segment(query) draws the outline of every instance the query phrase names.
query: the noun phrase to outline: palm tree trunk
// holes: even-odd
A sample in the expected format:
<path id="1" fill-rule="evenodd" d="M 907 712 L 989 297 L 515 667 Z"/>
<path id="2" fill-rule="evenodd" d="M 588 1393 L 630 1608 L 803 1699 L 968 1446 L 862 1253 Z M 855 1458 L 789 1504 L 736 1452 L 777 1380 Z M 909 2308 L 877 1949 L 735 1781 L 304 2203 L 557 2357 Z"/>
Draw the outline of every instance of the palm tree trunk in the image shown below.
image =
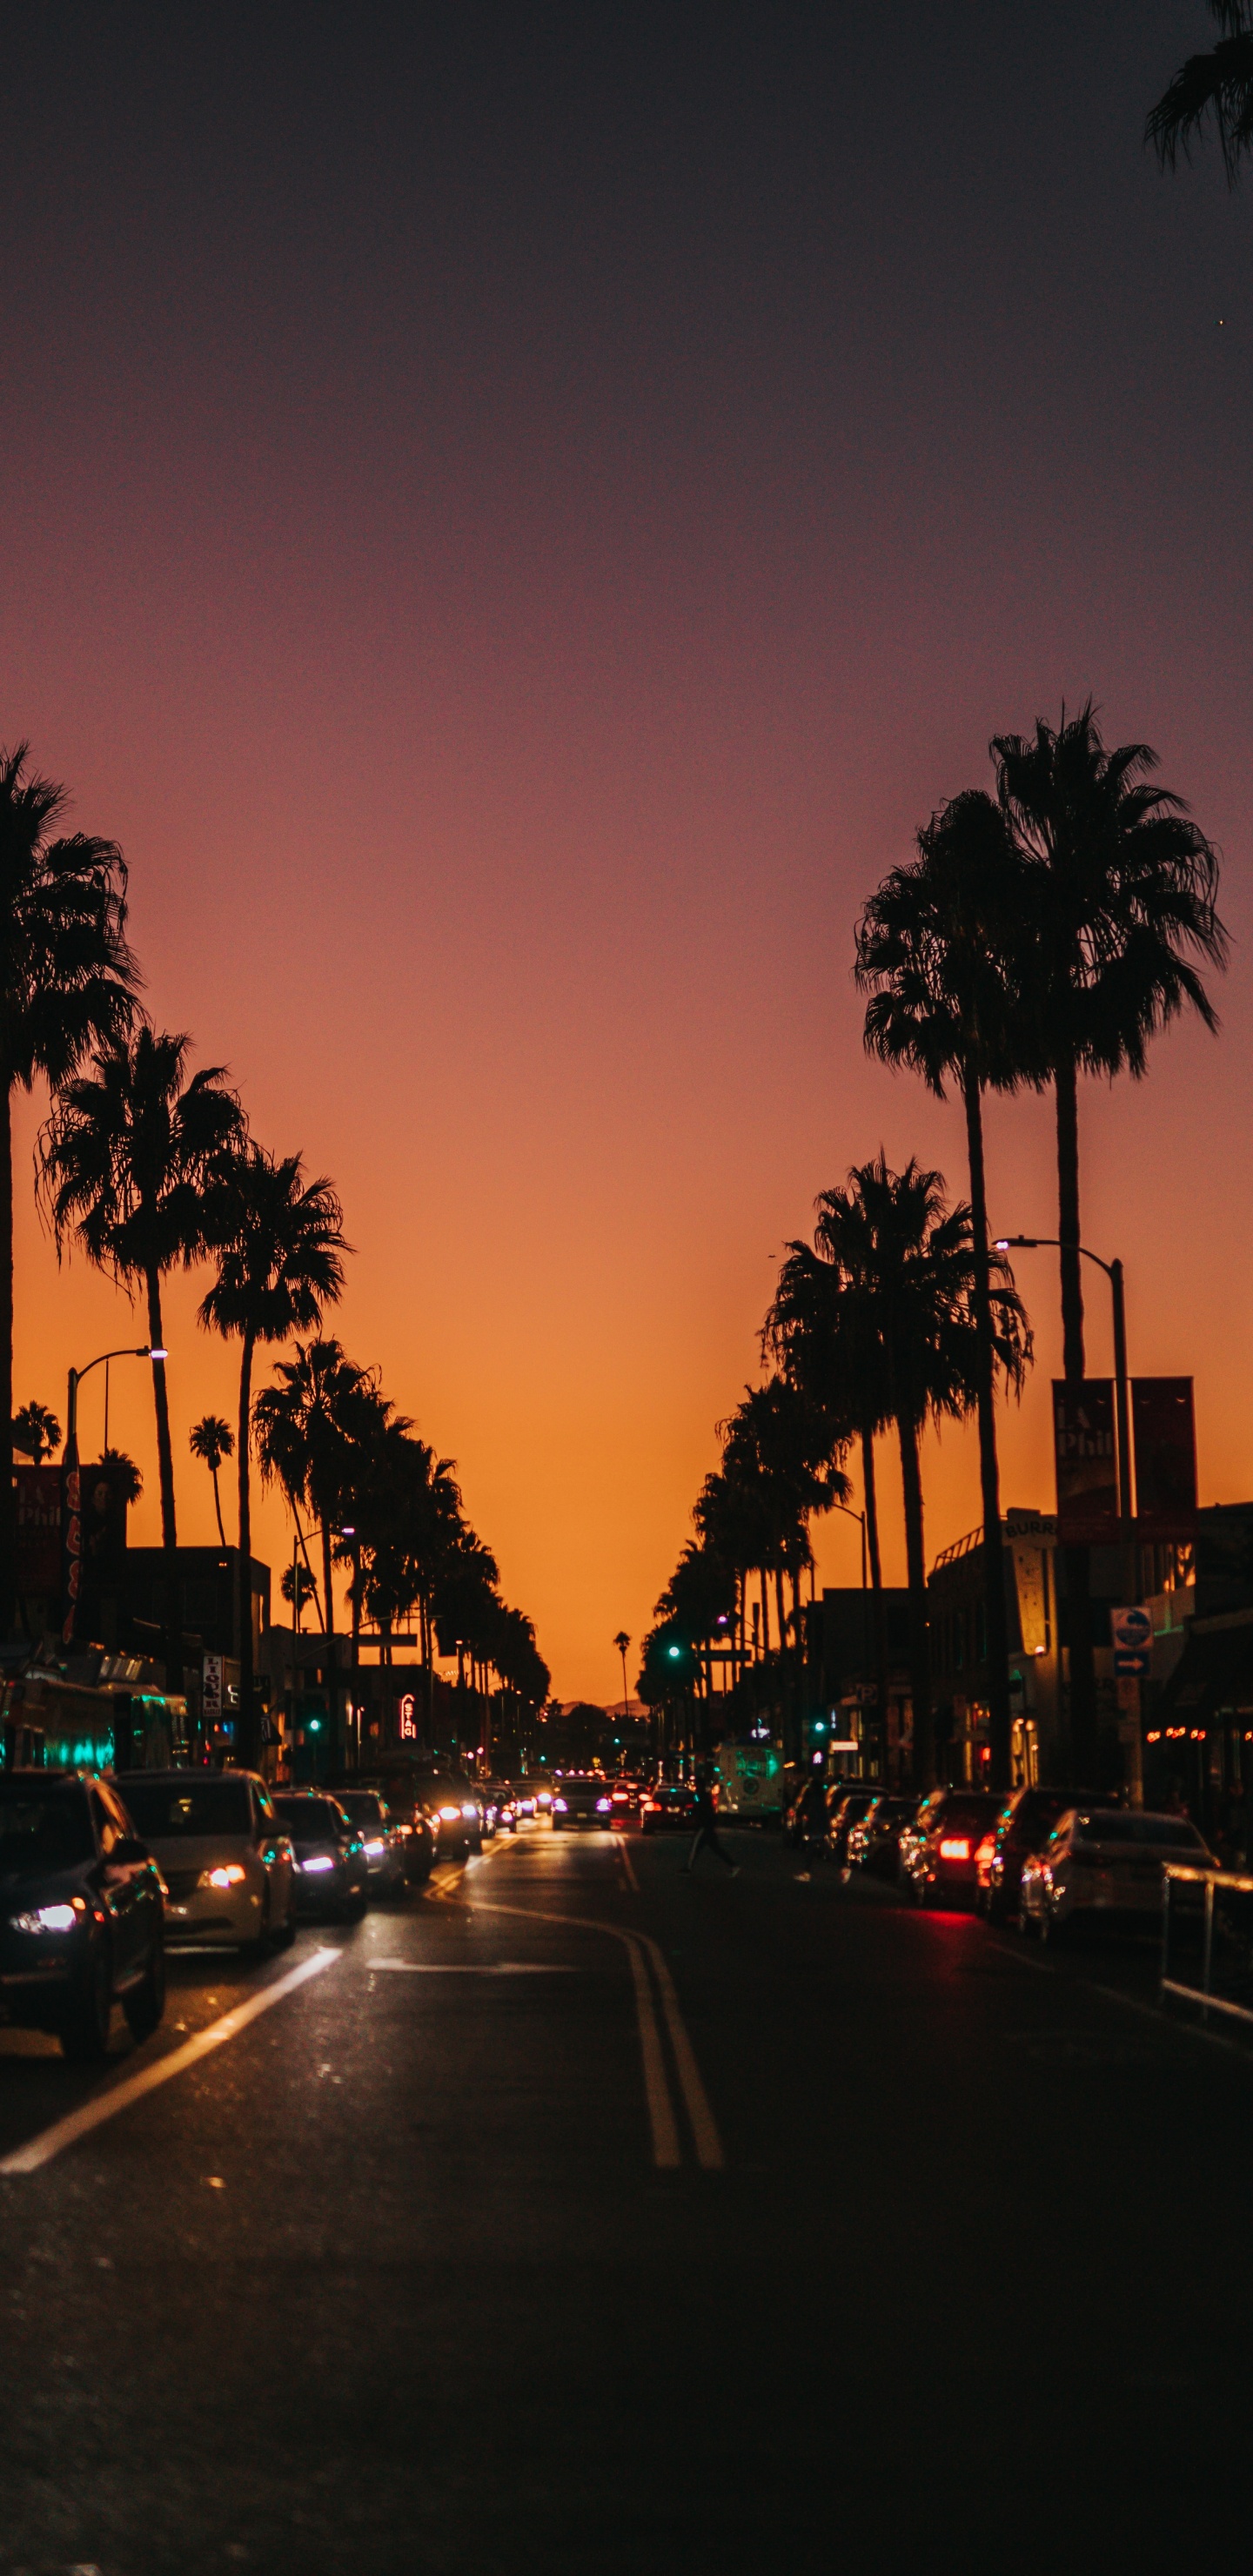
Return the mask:
<path id="1" fill-rule="evenodd" d="M 174 1696 L 183 1693 L 183 1645 L 172 1454 L 164 1358 L 152 1362 L 158 1452 L 159 1482 L 165 1577 L 166 1690 Z M 146 1283 L 150 1348 L 163 1349 L 159 1272 L 148 1271 Z"/>
<path id="2" fill-rule="evenodd" d="M 903 1487 L 909 1594 L 910 1671 L 913 1726 L 915 1785 L 924 1789 L 933 1785 L 935 1772 L 934 1733 L 930 1703 L 930 1671 L 922 1496 L 917 1425 L 902 1414 L 898 1422 Z"/>
<path id="3" fill-rule="evenodd" d="M 324 1518 L 321 1527 L 324 1597 L 324 1636 L 326 1641 L 328 1668 L 328 1748 L 332 1769 L 338 1765 L 340 1757 L 339 1726 L 339 1702 L 332 1580 L 331 1528 Z"/>
<path id="4" fill-rule="evenodd" d="M 227 1547 L 221 1508 L 218 1465 L 213 1465 L 211 1470 L 215 1502 L 215 1509 L 220 1545 L 225 1554 Z"/>
<path id="5" fill-rule="evenodd" d="M 251 1383 L 255 1337 L 246 1330 L 242 1342 L 237 1449 L 238 1487 L 238 1545 L 237 1586 L 239 1661 L 239 1708 L 237 1724 L 237 1743 L 240 1762 L 247 1768 L 257 1768 L 260 1751 L 260 1730 L 254 1705 L 251 1555 L 250 1471 Z"/>
<path id="6" fill-rule="evenodd" d="M 1077 1094 L 1077 1075 L 1073 1057 L 1058 1062 L 1055 1073 L 1064 1375 L 1068 1383 L 1081 1382 L 1085 1373 L 1084 1326 L 1081 1271 Z M 1090 1560 L 1088 1548 L 1071 1544 L 1061 1550 L 1066 1581 L 1072 1778 L 1082 1785 L 1095 1777 L 1097 1744 L 1096 1688 L 1090 1603 Z"/>
<path id="7" fill-rule="evenodd" d="M 766 1568 L 760 1568 L 760 1595 L 762 1615 L 762 1648 L 763 1658 L 768 1658 L 770 1651 L 769 1599 Z"/>
<path id="8" fill-rule="evenodd" d="M 886 1762 L 887 1726 L 889 1698 L 889 1664 L 886 1607 L 883 1596 L 874 1455 L 874 1434 L 872 1426 L 864 1426 L 861 1434 L 864 1502 L 867 1544 L 872 1591 L 874 1672 L 881 1748 Z M 868 1659 L 868 1644 L 864 1641 L 864 1653 Z"/>
<path id="9" fill-rule="evenodd" d="M 972 1218 L 975 1316 L 978 1340 L 977 1408 L 984 1542 L 983 1563 L 990 1727 L 990 1786 L 1007 1789 L 1010 1784 L 1011 1722 L 1008 1661 L 1009 1651 L 995 1418 L 995 1373 L 980 1083 L 968 1068 L 964 1084 Z"/>
<path id="10" fill-rule="evenodd" d="M 0 1338 L 3 1344 L 4 1418 L 13 1423 L 13 1209 L 11 1092 L 6 1071 L 4 1079 L 3 1123 L 0 1138 Z M 16 1507 L 12 1474 L 12 1436 L 6 1446 L 5 1473 L 0 1482 L 0 1635 L 7 1639 L 14 1631 L 18 1584 Z"/>

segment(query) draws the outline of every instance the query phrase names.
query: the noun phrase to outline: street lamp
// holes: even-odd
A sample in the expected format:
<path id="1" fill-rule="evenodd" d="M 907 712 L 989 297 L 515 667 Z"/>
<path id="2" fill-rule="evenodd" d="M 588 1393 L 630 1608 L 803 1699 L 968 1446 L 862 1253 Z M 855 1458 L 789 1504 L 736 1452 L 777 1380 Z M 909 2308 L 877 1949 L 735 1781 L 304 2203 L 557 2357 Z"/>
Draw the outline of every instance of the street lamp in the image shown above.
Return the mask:
<path id="1" fill-rule="evenodd" d="M 163 1363 L 168 1354 L 164 1348 L 143 1346 L 115 1349 L 99 1355 L 82 1369 L 69 1368 L 67 1390 L 67 1423 L 63 1460 L 66 1572 L 66 1608 L 61 1639 L 66 1646 L 73 1644 L 81 1569 L 81 1503 L 77 1438 L 77 1400 L 80 1383 L 93 1369 L 117 1357 L 132 1356 Z"/>
<path id="2" fill-rule="evenodd" d="M 1112 1297 L 1118 1463 L 1118 1496 L 1121 1543 L 1129 1547 L 1133 1535 L 1128 1382 L 1123 1267 L 1120 1258 L 1108 1263 L 1085 1246 L 1072 1247 L 1103 1270 L 1111 1282 Z M 1059 1238 L 1035 1238 L 1020 1236 L 997 1239 L 995 1248 L 999 1251 L 1020 1248 L 1062 1248 Z"/>

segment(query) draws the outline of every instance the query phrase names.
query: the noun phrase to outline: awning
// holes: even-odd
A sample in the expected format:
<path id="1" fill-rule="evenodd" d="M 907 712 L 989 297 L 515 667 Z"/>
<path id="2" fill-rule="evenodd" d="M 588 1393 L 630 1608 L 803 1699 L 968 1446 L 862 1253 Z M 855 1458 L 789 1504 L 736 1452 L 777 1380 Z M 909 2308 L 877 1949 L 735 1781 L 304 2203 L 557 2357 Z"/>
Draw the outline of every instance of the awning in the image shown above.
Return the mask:
<path id="1" fill-rule="evenodd" d="M 1194 1624 L 1179 1662 L 1151 1711 L 1154 1725 L 1200 1727 L 1228 1716 L 1253 1718 L 1253 1623 L 1198 1634 Z"/>

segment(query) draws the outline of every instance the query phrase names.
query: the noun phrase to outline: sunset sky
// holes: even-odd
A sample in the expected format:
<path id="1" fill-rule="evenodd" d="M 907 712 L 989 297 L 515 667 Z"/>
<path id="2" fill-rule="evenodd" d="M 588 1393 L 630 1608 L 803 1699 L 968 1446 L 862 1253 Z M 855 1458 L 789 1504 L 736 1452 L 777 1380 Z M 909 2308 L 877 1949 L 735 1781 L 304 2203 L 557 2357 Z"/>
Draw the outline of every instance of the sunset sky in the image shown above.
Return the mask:
<path id="1" fill-rule="evenodd" d="M 149 1008 L 236 1080 L 258 1137 L 335 1179 L 356 1253 L 334 1329 L 459 1472 L 468 1515 L 499 1556 L 505 1596 L 532 1614 L 559 1695 L 613 1696 L 617 1628 L 641 1637 L 756 1351 L 779 1251 L 853 1161 L 918 1154 L 964 1188 L 961 1115 L 865 1060 L 850 961 L 858 906 L 940 799 L 987 776 L 987 737 L 1095 695 L 1110 739 L 1146 738 L 1224 854 L 1222 909 L 1234 937 L 1218 1041 L 1187 1027 L 1157 1045 L 1148 1082 L 1082 1099 L 1084 1240 L 1125 1260 L 1133 1369 L 1196 1373 L 1202 1500 L 1251 1492 L 1249 837 L 1253 194 L 1227 193 L 1212 149 L 1170 181 L 1141 147 L 1144 112 L 1210 24 L 1199 0 L 624 6 L 64 5 L 3 11 L 3 735 L 74 789 L 74 821 L 122 841 Z M 64 1406 L 65 1367 L 143 1328 L 78 1258 L 59 1274 L 19 1168 L 16 1394 Z M 198 1279 L 171 1288 L 167 1323 L 181 1538 L 213 1536 L 211 1488 L 186 1446 L 197 1414 L 234 1411 L 235 1353 L 195 1330 Z M 1038 1366 L 1003 1434 L 1004 1501 L 1052 1508 L 1047 1382 L 1060 1360 L 1054 1255 L 1021 1256 Z M 1048 1103 L 989 1109 L 991 1211 L 997 1230 L 1056 1232 Z M 928 1557 L 980 1519 L 974 1433 L 926 1445 Z M 158 1535 L 150 1385 L 137 1363 L 113 1371 L 111 1431 L 146 1471 L 135 1537 Z M 847 1520 L 819 1533 L 820 1576 L 855 1580 L 858 1532 Z M 888 1578 L 904 1580 L 897 1477 L 885 1450 Z M 277 1572 L 291 1548 L 283 1511 L 264 1502 L 255 1538 Z M 1109 1365 L 1108 1310 L 1094 1280 L 1088 1366 Z M 100 1437 L 100 1377 L 84 1392 L 83 1445 Z M 20 1159 L 44 1110 L 20 1113 Z"/>

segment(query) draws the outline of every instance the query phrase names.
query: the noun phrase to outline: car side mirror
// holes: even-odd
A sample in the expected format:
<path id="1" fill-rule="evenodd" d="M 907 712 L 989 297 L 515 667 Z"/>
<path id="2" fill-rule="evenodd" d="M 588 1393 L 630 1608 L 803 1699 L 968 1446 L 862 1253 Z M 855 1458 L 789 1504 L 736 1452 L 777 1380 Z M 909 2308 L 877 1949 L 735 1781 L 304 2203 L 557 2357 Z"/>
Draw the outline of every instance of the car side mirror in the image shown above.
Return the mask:
<path id="1" fill-rule="evenodd" d="M 147 1861 L 150 1857 L 147 1847 L 141 1840 L 135 1837 L 121 1837 L 114 1846 L 110 1858 L 120 1866 L 136 1865 Z"/>

